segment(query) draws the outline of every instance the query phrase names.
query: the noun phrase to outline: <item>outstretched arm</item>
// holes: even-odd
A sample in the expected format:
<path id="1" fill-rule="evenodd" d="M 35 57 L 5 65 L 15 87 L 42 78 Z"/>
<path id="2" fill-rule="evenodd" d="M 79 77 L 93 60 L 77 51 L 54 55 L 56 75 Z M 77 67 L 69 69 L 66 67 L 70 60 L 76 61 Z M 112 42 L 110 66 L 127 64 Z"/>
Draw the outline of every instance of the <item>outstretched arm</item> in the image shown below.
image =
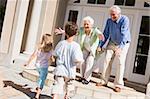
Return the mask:
<path id="1" fill-rule="evenodd" d="M 24 64 L 24 66 L 26 66 L 30 64 L 30 63 L 37 55 L 36 51 L 34 51 L 33 54 L 32 54 L 27 62 L 27 63 Z"/>
<path id="2" fill-rule="evenodd" d="M 65 30 L 64 30 L 59 27 L 60 28 L 56 28 L 54 32 L 55 32 L 55 35 L 58 35 L 66 33 L 65 32 Z"/>

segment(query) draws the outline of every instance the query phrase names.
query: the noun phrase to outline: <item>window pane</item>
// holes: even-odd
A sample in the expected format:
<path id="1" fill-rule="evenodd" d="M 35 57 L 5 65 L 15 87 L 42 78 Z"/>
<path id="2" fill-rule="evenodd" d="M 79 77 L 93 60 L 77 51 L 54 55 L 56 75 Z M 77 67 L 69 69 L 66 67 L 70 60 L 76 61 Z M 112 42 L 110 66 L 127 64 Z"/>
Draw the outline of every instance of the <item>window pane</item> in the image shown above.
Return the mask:
<path id="1" fill-rule="evenodd" d="M 69 14 L 68 21 L 75 22 L 76 24 L 78 13 L 78 11 L 72 10 L 70 10 Z"/>
<path id="2" fill-rule="evenodd" d="M 114 6 L 115 5 L 123 5 L 124 1 L 125 0 L 115 0 Z"/>
<path id="3" fill-rule="evenodd" d="M 97 3 L 96 2 L 96 0 L 88 0 L 88 3 L 93 4 Z"/>
<path id="4" fill-rule="evenodd" d="M 148 55 L 149 48 L 150 42 L 150 37 L 144 36 L 139 36 L 137 48 L 137 53 L 140 54 Z"/>
<path id="5" fill-rule="evenodd" d="M 126 6 L 134 6 L 135 4 L 135 0 L 126 0 L 125 5 Z"/>
<path id="6" fill-rule="evenodd" d="M 105 4 L 106 0 L 97 0 L 97 4 Z"/>
<path id="7" fill-rule="evenodd" d="M 146 66 L 147 62 L 147 58 L 149 57 L 145 56 L 142 56 L 136 55 L 136 58 L 135 59 L 133 73 L 135 73 L 145 75 Z"/>
<path id="8" fill-rule="evenodd" d="M 105 4 L 106 0 L 88 0 L 88 3 L 93 4 Z"/>
<path id="9" fill-rule="evenodd" d="M 80 0 L 77 0 L 72 3 L 80 3 Z"/>
<path id="10" fill-rule="evenodd" d="M 150 2 L 144 2 L 144 7 L 150 7 Z"/>
<path id="11" fill-rule="evenodd" d="M 150 25 L 150 16 L 142 16 L 142 20 L 140 30 L 140 34 L 143 34 L 150 35 L 150 27 L 149 29 Z"/>
<path id="12" fill-rule="evenodd" d="M 0 3 L 0 37 L 1 39 L 1 34 L 3 25 L 4 17 L 6 8 L 7 0 L 1 0 Z"/>

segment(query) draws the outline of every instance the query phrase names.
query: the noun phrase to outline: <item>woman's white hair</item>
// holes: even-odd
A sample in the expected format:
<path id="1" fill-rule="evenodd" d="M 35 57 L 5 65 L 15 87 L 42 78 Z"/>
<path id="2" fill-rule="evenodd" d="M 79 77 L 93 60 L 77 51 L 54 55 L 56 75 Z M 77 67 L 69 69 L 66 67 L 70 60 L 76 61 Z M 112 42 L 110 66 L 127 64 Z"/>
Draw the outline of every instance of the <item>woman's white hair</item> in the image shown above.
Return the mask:
<path id="1" fill-rule="evenodd" d="M 120 14 L 121 12 L 121 10 L 119 6 L 115 5 L 111 7 L 110 6 L 110 11 L 118 11 L 116 12 Z"/>
<path id="2" fill-rule="evenodd" d="M 83 23 L 85 21 L 89 21 L 92 26 L 94 23 L 94 19 L 92 17 L 88 16 L 87 16 L 83 18 Z"/>

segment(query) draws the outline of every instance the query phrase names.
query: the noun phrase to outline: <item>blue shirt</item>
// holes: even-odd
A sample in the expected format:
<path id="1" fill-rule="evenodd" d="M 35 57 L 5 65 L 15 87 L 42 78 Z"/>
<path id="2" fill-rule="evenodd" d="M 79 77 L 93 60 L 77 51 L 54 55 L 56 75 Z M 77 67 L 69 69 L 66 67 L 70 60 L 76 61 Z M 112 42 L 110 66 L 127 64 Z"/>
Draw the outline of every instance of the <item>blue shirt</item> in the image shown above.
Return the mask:
<path id="1" fill-rule="evenodd" d="M 105 39 L 105 41 L 101 42 L 100 42 L 99 46 L 102 47 L 103 47 L 103 46 L 106 42 L 108 40 L 114 43 L 120 47 L 118 48 L 123 48 L 125 44 L 131 41 L 130 30 L 129 25 L 129 21 L 128 17 L 127 17 L 123 15 L 121 15 L 119 19 L 116 21 L 114 21 L 110 18 L 108 19 L 104 30 L 104 34 L 103 32 Z"/>
<path id="2" fill-rule="evenodd" d="M 57 65 L 54 71 L 54 75 L 63 76 L 70 78 L 71 78 L 75 79 L 76 73 L 76 66 L 77 66 L 76 62 L 81 62 L 81 64 L 84 60 L 83 59 L 83 55 L 79 44 L 74 41 L 73 42 L 69 42 L 66 40 L 62 40 L 64 41 L 60 41 L 55 48 L 53 55 L 56 56 L 56 65 Z"/>

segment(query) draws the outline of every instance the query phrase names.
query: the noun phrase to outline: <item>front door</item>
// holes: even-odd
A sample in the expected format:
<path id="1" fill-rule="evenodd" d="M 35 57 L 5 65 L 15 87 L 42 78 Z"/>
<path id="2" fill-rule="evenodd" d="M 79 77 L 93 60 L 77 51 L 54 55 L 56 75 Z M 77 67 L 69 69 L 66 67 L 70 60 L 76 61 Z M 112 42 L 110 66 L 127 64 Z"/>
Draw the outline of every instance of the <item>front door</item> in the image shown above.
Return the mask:
<path id="1" fill-rule="evenodd" d="M 138 37 L 137 38 L 135 41 L 131 41 L 135 44 L 134 50 L 135 48 L 135 55 L 133 57 L 133 63 L 130 68 L 129 71 L 130 71 L 129 80 L 140 83 L 145 84 L 147 84 L 150 79 L 150 27 L 149 29 L 150 25 L 150 13 L 145 11 L 141 11 L 140 13 L 139 20 L 140 18 L 139 23 L 140 24 L 133 24 L 140 28 L 137 28 L 137 35 L 134 35 Z"/>
<path id="2" fill-rule="evenodd" d="M 150 20 L 149 16 L 150 16 L 148 11 L 140 10 L 136 9 L 126 8 L 127 9 L 122 9 L 122 14 L 127 15 L 129 18 L 130 22 L 130 26 L 132 41 L 130 45 L 130 46 L 127 57 L 125 70 L 124 77 L 128 79 L 130 81 L 146 84 L 149 80 L 150 70 L 150 61 L 150 52 L 149 47 L 150 39 L 149 20 Z M 102 32 L 105 26 L 106 22 L 106 21 L 109 16 L 109 9 L 106 7 L 93 7 L 93 8 L 89 6 L 73 6 L 69 5 L 67 8 L 65 20 L 65 24 L 68 21 L 72 21 L 78 24 L 80 28 L 81 25 L 82 27 L 82 19 L 87 15 L 92 17 L 95 21 L 94 26 L 100 27 L 99 28 Z M 96 62 L 99 64 L 95 64 L 99 67 L 100 72 L 102 72 L 104 56 L 104 53 L 101 58 Z M 111 74 L 114 75 L 115 75 L 116 71 L 115 61 L 114 61 Z"/>

